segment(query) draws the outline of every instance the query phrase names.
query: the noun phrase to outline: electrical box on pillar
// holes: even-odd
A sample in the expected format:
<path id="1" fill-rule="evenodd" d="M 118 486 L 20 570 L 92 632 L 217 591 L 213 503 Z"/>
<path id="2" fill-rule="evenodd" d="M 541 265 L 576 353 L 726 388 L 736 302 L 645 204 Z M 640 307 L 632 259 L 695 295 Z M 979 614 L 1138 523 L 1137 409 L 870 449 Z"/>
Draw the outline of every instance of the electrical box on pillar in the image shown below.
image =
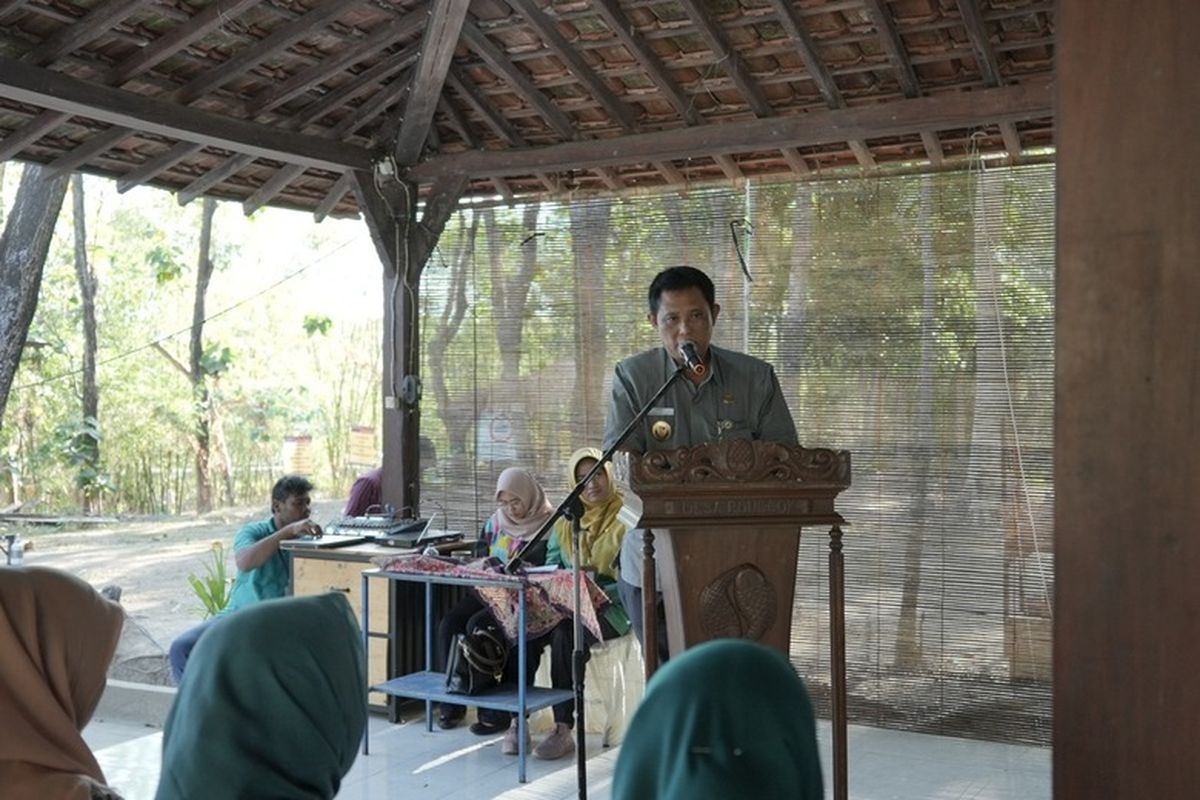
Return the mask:
<path id="1" fill-rule="evenodd" d="M 400 389 L 400 396 L 405 405 L 414 406 L 418 403 L 421 398 L 422 392 L 422 384 L 418 376 L 410 374 L 404 376 Z"/>

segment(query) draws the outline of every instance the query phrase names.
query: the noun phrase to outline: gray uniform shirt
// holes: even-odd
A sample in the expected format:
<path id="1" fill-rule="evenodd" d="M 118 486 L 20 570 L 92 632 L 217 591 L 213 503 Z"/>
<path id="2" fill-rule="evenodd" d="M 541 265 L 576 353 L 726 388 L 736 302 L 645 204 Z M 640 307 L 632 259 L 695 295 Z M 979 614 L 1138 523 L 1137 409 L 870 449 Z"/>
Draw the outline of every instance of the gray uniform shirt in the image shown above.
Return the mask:
<path id="1" fill-rule="evenodd" d="M 710 346 L 709 372 L 698 387 L 684 377 L 674 384 L 624 442 L 621 448 L 637 452 L 660 449 L 671 449 L 730 439 L 761 439 L 789 445 L 798 445 L 796 429 L 772 366 L 765 361 L 737 352 Z M 659 347 L 622 360 L 616 366 L 603 440 L 605 450 L 611 446 L 640 409 L 677 368 L 664 348 Z M 640 530 L 630 530 L 623 541 L 621 553 L 621 579 L 636 586 L 641 586 L 642 537 Z M 661 440 L 651 433 L 656 422 L 666 422 L 670 427 L 670 435 Z"/>

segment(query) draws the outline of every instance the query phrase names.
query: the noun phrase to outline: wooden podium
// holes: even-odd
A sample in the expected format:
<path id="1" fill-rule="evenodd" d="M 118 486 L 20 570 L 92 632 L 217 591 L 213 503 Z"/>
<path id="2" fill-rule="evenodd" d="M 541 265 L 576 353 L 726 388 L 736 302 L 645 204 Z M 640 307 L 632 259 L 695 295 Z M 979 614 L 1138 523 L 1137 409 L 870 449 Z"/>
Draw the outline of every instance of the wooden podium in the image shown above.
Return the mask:
<path id="1" fill-rule="evenodd" d="M 615 455 L 616 479 L 626 493 L 622 519 L 628 527 L 645 529 L 646 555 L 644 585 L 651 585 L 655 574 L 654 549 L 656 545 L 671 655 L 713 638 L 743 638 L 761 641 L 788 656 L 800 531 L 805 526 L 830 526 L 829 585 L 831 649 L 831 707 L 833 734 L 833 795 L 836 800 L 847 798 L 844 576 L 841 536 L 844 519 L 835 510 L 835 497 L 851 484 L 850 452 L 787 446 L 764 441 L 735 440 L 677 449 Z M 648 678 L 657 664 L 654 646 L 645 648 Z M 646 642 L 654 642 L 654 614 L 646 615 Z"/>

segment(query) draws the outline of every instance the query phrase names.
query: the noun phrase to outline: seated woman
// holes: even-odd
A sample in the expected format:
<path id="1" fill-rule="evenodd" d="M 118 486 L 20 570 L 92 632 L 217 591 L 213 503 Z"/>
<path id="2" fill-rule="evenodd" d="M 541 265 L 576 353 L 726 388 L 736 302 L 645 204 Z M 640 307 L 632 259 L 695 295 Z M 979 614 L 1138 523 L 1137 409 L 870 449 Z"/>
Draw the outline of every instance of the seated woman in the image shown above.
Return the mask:
<path id="1" fill-rule="evenodd" d="M 177 697 L 164 726 L 161 776 L 155 800 L 213 797 L 333 798 L 356 757 L 366 724 L 366 670 L 361 631 L 347 599 L 339 592 L 320 595 L 267 600 L 240 610 L 206 632 L 193 651 Z"/>
<path id="2" fill-rule="evenodd" d="M 495 495 L 497 509 L 482 527 L 479 537 L 480 548 L 486 548 L 485 553 L 504 565 L 545 522 L 553 511 L 540 484 L 527 469 L 513 467 L 504 470 L 497 479 Z M 491 623 L 491 617 L 475 594 L 467 594 L 439 622 L 436 654 L 446 657 L 454 636 Z M 509 726 L 509 717 L 506 713 L 481 710 L 480 719 L 471 729 L 475 734 L 486 735 L 500 732 Z M 437 724 L 444 729 L 454 728 L 461 722 L 466 710 L 463 705 L 441 704 Z M 545 546 L 541 545 L 526 556 L 525 562 L 534 565 L 544 562 Z"/>
<path id="3" fill-rule="evenodd" d="M 747 640 L 725 639 L 700 644 L 672 660 L 654 675 L 622 743 L 612 785 L 612 800 L 639 800 L 652 797 L 661 800 L 717 800 L 751 796 L 759 800 L 820 800 L 824 797 L 813 711 L 806 689 L 787 659 L 775 650 Z"/>
<path id="4" fill-rule="evenodd" d="M 105 599 L 83 581 L 66 573 L 42 567 L 0 568 L 0 720 L 0 795 L 16 798 L 60 798 L 67 800 L 119 799 L 119 794 L 105 786 L 106 779 L 80 732 L 89 721 L 105 688 L 107 671 L 117 646 L 125 618 L 121 607 Z"/>
<path id="5" fill-rule="evenodd" d="M 581 519 L 582 555 L 579 561 L 580 567 L 591 572 L 596 583 L 611 601 L 602 611 L 599 621 L 605 641 L 623 635 L 630 630 L 630 621 L 621 603 L 617 587 L 617 570 L 621 545 L 626 529 L 617 517 L 623 505 L 623 497 L 614 486 L 611 464 L 605 464 L 605 468 L 590 480 L 580 496 L 585 510 Z M 574 648 L 574 623 L 569 616 L 560 622 L 549 634 L 529 644 L 529 651 L 536 654 L 548 643 L 550 647 L 552 688 L 572 689 L 572 655 Z M 536 758 L 557 759 L 573 753 L 574 702 L 568 701 L 553 706 L 555 729 L 533 749 Z M 556 522 L 547 550 L 546 563 L 571 568 L 575 559 L 571 522 L 565 519 Z M 584 479 L 599 460 L 602 452 L 594 448 L 581 448 L 571 455 L 568 464 L 568 478 L 575 484 Z M 505 739 L 512 739 L 514 753 L 517 733 L 515 722 Z M 585 635 L 585 658 L 592 636 Z M 537 664 L 537 656 L 527 659 Z"/>

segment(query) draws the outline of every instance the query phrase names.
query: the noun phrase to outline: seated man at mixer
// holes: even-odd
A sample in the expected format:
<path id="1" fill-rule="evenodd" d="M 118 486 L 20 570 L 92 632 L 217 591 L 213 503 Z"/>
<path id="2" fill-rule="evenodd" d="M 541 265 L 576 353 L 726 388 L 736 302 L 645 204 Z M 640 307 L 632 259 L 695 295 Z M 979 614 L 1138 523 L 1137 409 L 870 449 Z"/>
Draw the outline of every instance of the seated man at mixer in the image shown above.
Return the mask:
<path id="1" fill-rule="evenodd" d="M 228 606 L 219 614 L 184 632 L 171 643 L 168 656 L 172 674 L 177 685 L 181 681 L 190 653 L 206 630 L 221 620 L 225 614 L 260 601 L 286 596 L 288 590 L 290 555 L 279 546 L 282 541 L 305 536 L 319 536 L 322 532 L 320 526 L 310 518 L 312 483 L 301 475 L 287 475 L 276 481 L 271 494 L 271 514 L 267 519 L 246 523 L 234 537 L 234 557 L 238 573 L 231 592 Z"/>

